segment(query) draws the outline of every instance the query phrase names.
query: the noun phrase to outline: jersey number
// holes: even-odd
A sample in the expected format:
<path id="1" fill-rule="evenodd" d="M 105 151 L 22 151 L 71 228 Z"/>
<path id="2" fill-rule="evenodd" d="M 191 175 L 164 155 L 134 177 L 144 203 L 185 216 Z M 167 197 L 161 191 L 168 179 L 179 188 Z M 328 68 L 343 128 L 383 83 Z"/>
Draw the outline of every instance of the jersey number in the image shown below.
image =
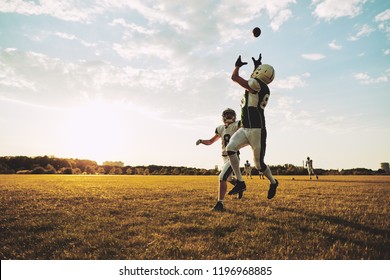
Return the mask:
<path id="1" fill-rule="evenodd" d="M 271 95 L 267 94 L 265 95 L 264 95 L 263 99 L 260 104 L 260 108 L 262 108 L 264 110 L 268 102 L 269 98 L 269 96 Z"/>
<path id="2" fill-rule="evenodd" d="M 224 140 L 224 146 L 226 147 L 228 144 L 230 140 L 231 136 L 230 134 L 226 134 L 223 136 Z"/>

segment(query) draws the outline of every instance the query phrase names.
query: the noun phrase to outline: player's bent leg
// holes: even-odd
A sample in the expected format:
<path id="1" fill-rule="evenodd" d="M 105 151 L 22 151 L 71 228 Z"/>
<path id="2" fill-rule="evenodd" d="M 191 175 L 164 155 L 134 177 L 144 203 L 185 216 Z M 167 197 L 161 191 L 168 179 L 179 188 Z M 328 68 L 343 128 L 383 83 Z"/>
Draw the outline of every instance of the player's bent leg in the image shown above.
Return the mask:
<path id="1" fill-rule="evenodd" d="M 233 170 L 229 161 L 227 161 L 222 168 L 221 173 L 219 175 L 219 180 L 222 181 L 227 181 L 231 178 L 233 171 Z"/>
<path id="2" fill-rule="evenodd" d="M 233 189 L 227 194 L 231 195 L 236 194 L 242 192 L 246 190 L 246 186 L 244 180 L 243 180 L 240 168 L 239 163 L 238 151 L 249 144 L 246 135 L 246 131 L 242 128 L 241 128 L 234 134 L 230 140 L 230 141 L 226 148 L 228 156 L 229 156 L 230 164 L 237 179 L 237 182 Z"/>
<path id="3" fill-rule="evenodd" d="M 225 195 L 227 191 L 227 185 L 226 181 L 220 181 L 219 184 L 219 190 L 218 197 L 218 201 L 221 201 L 221 203 L 224 199 Z"/>
<path id="4" fill-rule="evenodd" d="M 219 189 L 218 200 L 216 204 L 212 209 L 214 211 L 224 211 L 224 202 L 223 204 L 224 199 L 227 189 L 227 185 L 226 181 L 219 181 Z"/>
<path id="5" fill-rule="evenodd" d="M 238 181 L 243 181 L 243 180 L 239 165 L 239 158 L 236 151 L 229 150 L 227 151 L 229 158 L 231 167 L 233 170 L 234 174 L 235 174 Z"/>
<path id="6" fill-rule="evenodd" d="M 232 190 L 229 191 L 228 195 L 238 194 L 246 190 L 246 186 L 244 181 L 243 180 L 240 172 L 239 163 L 239 159 L 236 152 L 228 151 L 228 153 L 230 161 L 231 166 L 235 173 L 237 178 L 237 181 L 235 185 Z M 242 197 L 242 195 L 239 195 L 239 198 Z"/>

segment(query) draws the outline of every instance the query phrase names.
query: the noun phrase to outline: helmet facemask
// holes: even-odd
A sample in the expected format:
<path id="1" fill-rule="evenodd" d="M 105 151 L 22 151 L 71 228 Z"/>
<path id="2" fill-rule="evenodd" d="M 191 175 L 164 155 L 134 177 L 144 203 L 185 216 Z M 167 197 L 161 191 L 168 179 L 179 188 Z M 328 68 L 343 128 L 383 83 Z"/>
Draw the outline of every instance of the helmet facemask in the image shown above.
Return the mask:
<path id="1" fill-rule="evenodd" d="M 230 124 L 235 122 L 236 120 L 236 114 L 234 110 L 229 108 L 225 110 L 224 110 L 222 114 L 223 122 L 226 124 Z"/>

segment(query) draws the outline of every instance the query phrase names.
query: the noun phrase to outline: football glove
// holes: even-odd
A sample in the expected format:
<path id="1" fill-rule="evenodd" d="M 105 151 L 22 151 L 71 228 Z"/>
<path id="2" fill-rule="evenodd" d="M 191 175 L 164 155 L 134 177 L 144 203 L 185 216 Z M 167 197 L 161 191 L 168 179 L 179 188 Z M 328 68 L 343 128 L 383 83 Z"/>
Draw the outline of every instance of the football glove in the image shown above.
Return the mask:
<path id="1" fill-rule="evenodd" d="M 247 62 L 242 62 L 241 59 L 241 54 L 236 61 L 235 63 L 235 67 L 240 67 L 247 64 Z"/>
<path id="2" fill-rule="evenodd" d="M 263 63 L 261 62 L 262 56 L 260 52 L 259 57 L 257 60 L 253 57 L 252 58 L 254 65 L 254 69 L 255 69 Z"/>
<path id="3" fill-rule="evenodd" d="M 196 141 L 196 145 L 200 145 L 198 144 L 202 143 L 202 140 L 200 139 Z"/>

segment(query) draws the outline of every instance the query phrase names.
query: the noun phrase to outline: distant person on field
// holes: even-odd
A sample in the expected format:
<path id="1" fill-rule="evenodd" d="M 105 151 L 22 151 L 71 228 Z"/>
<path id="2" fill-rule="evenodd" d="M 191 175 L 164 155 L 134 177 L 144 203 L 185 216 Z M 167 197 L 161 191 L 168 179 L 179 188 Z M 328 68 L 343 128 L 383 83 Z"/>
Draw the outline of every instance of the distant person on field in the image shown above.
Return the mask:
<path id="1" fill-rule="evenodd" d="M 308 171 L 308 173 L 311 181 L 312 177 L 312 175 L 316 176 L 317 181 L 318 180 L 318 176 L 315 173 L 313 167 L 313 160 L 308 157 L 307 156 L 307 160 L 305 165 Z"/>
<path id="2" fill-rule="evenodd" d="M 246 160 L 246 163 L 244 165 L 244 172 L 246 175 L 247 180 L 248 178 L 249 175 L 251 179 L 253 179 L 251 174 L 252 168 L 248 160 Z"/>
<path id="3" fill-rule="evenodd" d="M 221 171 L 219 175 L 219 188 L 218 199 L 217 203 L 212 210 L 219 211 L 224 211 L 224 205 L 223 203 L 225 195 L 227 191 L 227 181 L 235 186 L 236 180 L 233 176 L 233 171 L 227 154 L 226 147 L 230 140 L 233 134 L 238 130 L 241 125 L 241 121 L 236 121 L 236 112 L 232 109 L 228 108 L 222 112 L 222 119 L 224 124 L 219 126 L 215 130 L 215 135 L 211 139 L 207 140 L 200 139 L 196 141 L 196 145 L 202 144 L 206 145 L 210 145 L 219 139 L 221 139 L 222 147 L 222 156 L 224 164 Z M 243 195 L 243 192 L 238 192 L 238 198 L 241 199 Z"/>

